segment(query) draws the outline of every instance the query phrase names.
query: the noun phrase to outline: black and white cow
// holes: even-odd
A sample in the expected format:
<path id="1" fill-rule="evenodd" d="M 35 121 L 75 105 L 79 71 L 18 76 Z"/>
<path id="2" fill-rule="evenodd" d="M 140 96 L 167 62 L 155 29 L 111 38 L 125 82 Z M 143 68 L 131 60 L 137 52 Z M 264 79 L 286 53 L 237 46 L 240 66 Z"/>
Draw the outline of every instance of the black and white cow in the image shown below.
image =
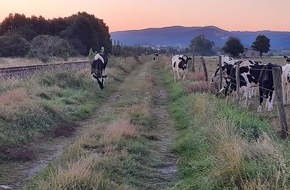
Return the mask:
<path id="1" fill-rule="evenodd" d="M 239 77 L 240 83 L 238 84 L 236 82 L 236 64 L 232 65 L 226 64 L 224 66 L 226 82 L 222 90 L 224 91 L 225 95 L 228 95 L 236 91 L 238 85 L 241 93 L 243 93 L 243 105 L 247 107 L 248 100 L 252 95 L 252 90 L 254 86 L 259 86 L 260 102 L 258 109 L 258 113 L 262 111 L 262 107 L 261 106 L 264 98 L 267 98 L 266 107 L 266 111 L 271 111 L 273 107 L 273 95 L 274 87 L 272 73 L 272 68 L 279 65 L 274 64 L 270 64 L 270 63 L 266 65 L 256 61 L 239 61 L 240 65 L 240 73 Z"/>
<path id="2" fill-rule="evenodd" d="M 258 86 L 259 88 L 259 101 L 258 112 L 262 112 L 262 107 L 263 99 L 266 98 L 266 107 L 265 105 L 267 111 L 271 111 L 273 109 L 274 89 L 274 85 L 272 73 L 272 69 L 275 67 L 278 67 L 282 69 L 280 65 L 270 63 L 266 64 L 262 64 L 261 62 L 257 61 L 247 60 L 249 61 L 240 61 L 234 60 L 236 61 L 227 63 L 222 61 L 222 67 L 223 77 L 225 81 L 224 87 L 220 91 L 220 93 L 224 93 L 226 96 L 236 91 L 237 84 L 239 86 L 240 90 L 243 94 L 244 101 L 244 105 L 247 105 L 248 99 L 253 95 L 251 91 L 252 91 L 253 87 Z M 236 65 L 239 61 L 240 67 L 240 77 L 239 75 L 240 84 L 236 83 Z M 216 75 L 219 75 L 219 69 L 217 69 L 212 78 L 212 80 L 219 79 Z M 290 80 L 290 74 L 289 76 L 289 82 Z M 289 70 L 290 72 L 290 65 Z M 211 81 L 214 82 L 216 81 Z"/>
<path id="3" fill-rule="evenodd" d="M 223 74 L 222 84 L 225 84 L 225 79 L 226 69 L 225 71 L 226 67 L 224 66 L 229 65 L 235 65 L 235 63 L 239 60 L 236 60 L 233 58 L 226 55 L 222 55 L 220 56 L 221 58 L 221 66 L 223 67 L 221 67 Z M 220 81 L 220 71 L 219 64 L 217 65 L 218 67 L 215 71 L 211 78 L 211 85 L 215 86 L 219 86 L 218 85 Z"/>
<path id="4" fill-rule="evenodd" d="M 188 61 L 192 59 L 186 55 L 175 55 L 173 56 L 172 57 L 172 66 L 174 77 L 174 82 L 176 82 L 176 77 L 179 80 L 181 77 L 184 81 L 187 75 Z"/>
<path id="5" fill-rule="evenodd" d="M 254 93 L 254 89 L 252 85 L 246 85 L 247 79 L 246 81 L 247 75 L 242 73 L 245 73 L 249 71 L 249 70 L 248 66 L 253 65 L 259 64 L 261 62 L 258 62 L 250 60 L 246 61 L 242 61 L 236 60 L 230 57 L 224 55 L 222 56 L 221 57 L 221 64 L 222 76 L 223 76 L 222 80 L 222 84 L 224 87 L 220 90 L 218 94 L 225 93 L 225 94 L 229 94 L 236 89 L 235 84 L 235 67 L 237 63 L 240 63 L 240 73 L 244 75 L 246 76 L 240 76 L 241 80 L 241 87 L 243 88 L 247 88 L 244 90 L 240 90 L 244 92 L 245 101 L 247 102 L 248 96 L 251 97 Z M 211 78 L 211 85 L 218 86 L 217 84 L 220 82 L 220 68 L 218 67 L 214 73 Z M 248 80 L 251 81 L 253 80 Z"/>
<path id="6" fill-rule="evenodd" d="M 159 54 L 157 53 L 155 53 L 154 56 L 153 60 L 158 60 L 158 58 Z"/>
<path id="7" fill-rule="evenodd" d="M 261 112 L 262 110 L 262 105 L 261 107 L 264 98 L 266 98 L 266 109 L 267 111 L 271 111 L 273 108 L 273 102 L 275 93 L 274 92 L 274 84 L 272 70 L 275 67 L 277 67 L 281 69 L 281 73 L 282 71 L 282 67 L 276 64 L 275 64 L 270 63 L 266 64 L 260 74 L 259 81 L 259 95 L 260 103 L 258 108 L 258 112 Z"/>
<path id="8" fill-rule="evenodd" d="M 288 98 L 290 91 L 290 83 L 289 85 L 290 81 L 290 58 L 289 58 L 286 56 L 284 56 L 284 58 L 286 63 L 283 67 L 282 65 L 282 84 L 283 98 L 283 102 L 285 106 L 288 102 Z"/>
<path id="9" fill-rule="evenodd" d="M 107 76 L 106 74 L 105 76 L 105 70 L 108 62 L 108 58 L 105 54 L 101 53 L 97 53 L 93 59 L 93 60 L 91 64 L 91 73 L 93 80 L 97 82 L 99 86 L 103 91 L 104 88 L 104 81 Z"/>
<path id="10" fill-rule="evenodd" d="M 243 94 L 243 105 L 246 106 L 248 105 L 248 99 L 252 97 L 253 95 L 253 88 L 257 86 L 258 86 L 260 74 L 262 70 L 265 65 L 261 64 L 260 62 L 250 61 L 239 61 L 240 69 L 240 74 L 238 78 L 239 78 L 240 83 L 238 85 L 236 82 L 236 65 L 225 65 L 226 69 L 226 83 L 223 90 L 224 90 L 225 95 L 228 95 L 232 93 L 232 92 L 236 92 L 237 86 L 239 86 L 241 94 L 242 92 Z"/>

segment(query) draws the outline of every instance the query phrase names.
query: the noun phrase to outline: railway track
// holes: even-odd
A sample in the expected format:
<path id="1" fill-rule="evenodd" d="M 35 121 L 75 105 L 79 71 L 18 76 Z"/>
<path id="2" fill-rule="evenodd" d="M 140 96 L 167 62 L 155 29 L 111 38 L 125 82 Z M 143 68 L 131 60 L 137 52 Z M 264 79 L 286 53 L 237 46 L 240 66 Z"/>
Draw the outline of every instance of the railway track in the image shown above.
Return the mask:
<path id="1" fill-rule="evenodd" d="M 0 80 L 2 79 L 15 78 L 26 78 L 31 76 L 34 74 L 45 71 L 51 71 L 63 69 L 78 69 L 89 68 L 90 66 L 90 62 L 88 61 L 78 61 L 76 62 L 71 62 L 52 64 L 43 64 L 39 65 L 21 66 L 4 68 L 0 68 Z"/>

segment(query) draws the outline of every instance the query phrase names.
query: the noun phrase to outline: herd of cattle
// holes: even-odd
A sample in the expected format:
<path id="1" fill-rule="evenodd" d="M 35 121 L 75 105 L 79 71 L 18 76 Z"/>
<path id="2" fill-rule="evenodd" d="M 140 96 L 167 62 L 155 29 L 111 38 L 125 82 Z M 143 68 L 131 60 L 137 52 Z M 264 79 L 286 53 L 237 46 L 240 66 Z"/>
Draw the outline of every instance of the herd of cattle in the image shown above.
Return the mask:
<path id="1" fill-rule="evenodd" d="M 267 111 L 271 111 L 273 109 L 274 91 L 274 84 L 272 70 L 274 67 L 278 67 L 281 71 L 283 99 L 284 106 L 288 103 L 287 99 L 290 91 L 290 58 L 284 56 L 286 64 L 282 66 L 276 64 L 270 63 L 265 64 L 259 61 L 254 61 L 250 60 L 242 61 L 236 60 L 228 56 L 223 55 L 221 58 L 221 66 L 216 69 L 211 78 L 211 84 L 215 84 L 221 81 L 223 87 L 219 90 L 218 95 L 223 94 L 226 96 L 236 93 L 237 87 L 238 86 L 240 90 L 239 92 L 243 94 L 242 98 L 244 107 L 248 105 L 248 101 L 255 93 L 256 87 L 258 87 L 259 93 L 259 101 L 258 112 L 262 112 L 262 105 L 263 99 L 266 99 L 266 105 L 265 107 Z M 179 78 L 185 79 L 187 74 L 188 62 L 191 58 L 185 55 L 173 55 L 172 58 L 172 67 L 174 75 L 174 80 L 176 83 L 176 78 L 181 79 Z M 238 64 L 239 66 L 239 75 L 240 76 L 236 77 L 236 70 Z M 237 85 L 236 78 L 238 78 L 240 82 Z M 222 75 L 219 73 L 222 72 Z M 222 76 L 222 79 L 219 77 Z"/>
<path id="2" fill-rule="evenodd" d="M 274 91 L 274 84 L 272 70 L 275 67 L 280 68 L 282 74 L 281 76 L 282 82 L 283 102 L 285 106 L 288 102 L 290 90 L 290 58 L 284 56 L 286 64 L 283 67 L 277 64 L 269 63 L 265 64 L 259 61 L 247 60 L 244 61 L 236 60 L 228 56 L 223 55 L 221 58 L 221 66 L 216 69 L 211 78 L 211 84 L 219 83 L 222 80 L 222 87 L 217 94 L 223 94 L 227 96 L 237 92 L 237 85 L 240 90 L 239 92 L 243 94 L 242 98 L 244 107 L 248 105 L 248 101 L 255 93 L 256 86 L 258 87 L 259 95 L 259 101 L 258 112 L 262 112 L 262 107 L 263 99 L 266 99 L 266 104 L 265 109 L 270 112 L 273 108 L 273 102 L 275 94 Z M 94 56 L 91 66 L 91 73 L 92 77 L 98 84 L 101 89 L 104 89 L 104 81 L 107 75 L 105 75 L 105 71 L 108 61 L 106 54 L 99 53 Z M 186 78 L 188 70 L 188 61 L 192 59 L 186 55 L 172 55 L 172 67 L 175 81 Z M 237 65 L 239 65 L 239 76 L 236 78 L 236 73 Z M 239 84 L 237 84 L 237 78 L 240 80 Z M 221 75 L 223 79 L 219 79 Z"/>

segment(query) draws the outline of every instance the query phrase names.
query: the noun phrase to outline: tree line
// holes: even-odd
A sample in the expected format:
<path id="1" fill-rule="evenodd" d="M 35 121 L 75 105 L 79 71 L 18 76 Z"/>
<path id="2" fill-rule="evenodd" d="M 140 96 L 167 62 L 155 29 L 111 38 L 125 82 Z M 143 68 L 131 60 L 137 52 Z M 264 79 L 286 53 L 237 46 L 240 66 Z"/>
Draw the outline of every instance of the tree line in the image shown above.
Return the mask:
<path id="1" fill-rule="evenodd" d="M 214 48 L 215 44 L 214 42 L 209 40 L 203 35 L 199 35 L 192 39 L 188 51 L 190 51 L 197 55 L 207 56 L 208 55 L 212 55 L 216 54 L 216 53 L 213 48 Z M 238 57 L 243 53 L 245 49 L 239 38 L 233 37 L 229 37 L 225 44 L 221 49 L 224 53 L 228 53 L 229 54 L 233 57 Z M 251 47 L 255 50 L 259 52 L 260 56 L 264 55 L 262 54 L 264 53 L 268 53 L 270 50 L 270 39 L 263 35 L 258 35 L 255 40 L 252 44 Z"/>
<path id="2" fill-rule="evenodd" d="M 113 43 L 113 53 L 118 56 L 128 56 L 146 54 L 152 54 L 157 53 L 170 55 L 173 54 L 181 54 L 185 53 L 188 54 L 192 54 L 202 56 L 209 56 L 216 55 L 220 52 L 228 54 L 233 57 L 239 57 L 245 51 L 245 47 L 238 38 L 234 37 L 229 37 L 222 48 L 215 47 L 215 43 L 206 38 L 205 35 L 202 34 L 197 36 L 191 40 L 189 46 L 186 48 L 182 48 L 170 46 L 163 47 L 153 48 L 146 46 L 130 46 L 122 45 L 119 43 Z M 258 51 L 261 57 L 264 53 L 268 53 L 270 50 L 270 39 L 263 35 L 258 35 L 252 45 L 252 49 Z"/>
<path id="3" fill-rule="evenodd" d="M 101 47 L 105 48 L 106 53 L 112 54 L 118 56 L 134 56 L 144 54 L 152 54 L 156 53 L 165 54 L 188 53 L 205 56 L 212 55 L 216 55 L 219 50 L 215 48 L 214 42 L 207 39 L 204 34 L 197 36 L 191 40 L 189 45 L 186 49 L 181 49 L 177 47 L 152 47 L 139 45 L 135 46 L 126 46 L 122 45 L 118 42 L 112 42 L 109 32 L 109 28 L 103 20 L 85 12 L 80 12 L 68 17 L 62 18 L 46 19 L 41 16 L 37 17 L 35 16 L 27 17 L 23 14 L 10 14 L 0 24 L 0 57 L 20 57 L 37 58 L 47 63 L 51 57 L 59 57 L 66 59 L 71 56 L 86 56 L 91 52 L 99 51 Z M 228 53 L 235 58 L 244 52 L 244 47 L 238 38 L 230 37 L 221 49 L 224 53 Z M 270 50 L 270 40 L 265 36 L 258 36 L 253 43 L 252 48 L 260 52 L 260 56 Z"/>
<path id="4" fill-rule="evenodd" d="M 46 19 L 41 16 L 37 17 L 35 16 L 27 17 L 23 14 L 9 14 L 9 16 L 4 19 L 0 25 L 0 56 L 3 57 L 25 57 L 24 56 L 41 58 L 41 60 L 46 61 L 52 56 L 67 58 L 69 56 L 88 55 L 89 50 L 99 51 L 101 47 L 104 47 L 107 53 L 111 53 L 112 49 L 112 43 L 109 32 L 109 28 L 102 19 L 99 19 L 92 15 L 85 12 L 78 12 L 78 13 L 68 17 L 62 18 Z"/>

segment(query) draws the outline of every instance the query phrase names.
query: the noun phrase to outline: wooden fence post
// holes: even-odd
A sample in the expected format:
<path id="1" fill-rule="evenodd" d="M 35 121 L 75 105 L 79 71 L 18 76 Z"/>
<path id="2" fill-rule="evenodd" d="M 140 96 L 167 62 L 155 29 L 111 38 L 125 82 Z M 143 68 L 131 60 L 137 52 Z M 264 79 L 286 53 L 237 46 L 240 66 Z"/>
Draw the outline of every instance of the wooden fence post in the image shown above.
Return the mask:
<path id="1" fill-rule="evenodd" d="M 281 138 L 285 139 L 286 138 L 288 134 L 288 130 L 286 116 L 284 107 L 283 102 L 282 87 L 281 74 L 281 70 L 279 67 L 275 67 L 272 69 L 273 75 L 274 85 L 276 100 L 277 98 L 277 105 L 279 118 L 281 126 Z"/>
<path id="2" fill-rule="evenodd" d="M 220 74 L 219 72 L 220 78 L 219 85 L 220 89 L 218 90 L 221 90 L 223 86 L 222 87 L 222 82 L 223 78 L 221 77 L 223 77 L 222 73 L 223 75 L 222 70 L 222 65 L 221 60 L 221 56 L 219 56 L 219 68 Z"/>
<path id="3" fill-rule="evenodd" d="M 195 72 L 195 63 L 194 65 L 195 61 L 195 57 L 193 53 L 192 60 L 192 67 L 191 71 L 194 72 Z"/>
<path id="4" fill-rule="evenodd" d="M 204 71 L 205 77 L 205 81 L 208 81 L 208 77 L 207 70 L 204 58 L 202 56 L 201 58 L 202 64 Z"/>
<path id="5" fill-rule="evenodd" d="M 239 103 L 239 99 L 240 87 L 240 62 L 238 62 L 240 61 L 236 62 L 236 68 L 235 72 L 236 70 L 235 75 L 236 75 L 235 77 L 236 79 L 235 78 L 236 82 L 236 94 L 237 92 L 236 96 L 237 104 Z"/>

